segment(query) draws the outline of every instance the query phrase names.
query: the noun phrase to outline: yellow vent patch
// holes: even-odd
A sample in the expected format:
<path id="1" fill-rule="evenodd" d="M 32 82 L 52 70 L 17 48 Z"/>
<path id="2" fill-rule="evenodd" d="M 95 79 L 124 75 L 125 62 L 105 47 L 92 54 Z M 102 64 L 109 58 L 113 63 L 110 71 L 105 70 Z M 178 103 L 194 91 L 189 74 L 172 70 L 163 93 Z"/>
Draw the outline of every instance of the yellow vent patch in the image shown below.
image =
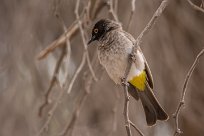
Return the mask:
<path id="1" fill-rule="evenodd" d="M 144 70 L 143 72 L 142 72 L 137 76 L 136 76 L 131 80 L 129 82 L 138 89 L 140 90 L 138 91 L 144 91 L 145 87 L 146 78 L 146 74 Z"/>

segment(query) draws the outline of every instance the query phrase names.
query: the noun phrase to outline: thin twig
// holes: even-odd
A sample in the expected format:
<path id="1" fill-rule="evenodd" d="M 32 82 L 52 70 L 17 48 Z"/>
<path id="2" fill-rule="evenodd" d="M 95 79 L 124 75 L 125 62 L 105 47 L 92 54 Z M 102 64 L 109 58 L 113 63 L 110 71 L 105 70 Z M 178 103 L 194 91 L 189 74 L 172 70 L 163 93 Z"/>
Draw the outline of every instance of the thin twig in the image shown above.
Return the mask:
<path id="1" fill-rule="evenodd" d="M 196 10 L 204 13 L 204 9 L 194 4 L 191 0 L 187 0 L 187 1 L 192 7 L 192 8 Z"/>
<path id="2" fill-rule="evenodd" d="M 73 114 L 73 116 L 70 122 L 65 128 L 65 130 L 59 135 L 62 136 L 66 136 L 68 134 L 71 136 L 72 136 L 74 128 L 76 121 L 78 118 L 82 107 L 88 96 L 90 92 L 90 87 L 92 83 L 93 79 L 92 81 L 92 77 L 89 76 L 89 78 L 86 78 L 85 83 L 85 89 L 84 96 L 83 94 L 79 101 L 78 105 L 77 105 Z"/>
<path id="3" fill-rule="evenodd" d="M 130 121 L 130 125 L 141 135 L 139 136 L 144 136 L 144 134 L 139 130 L 141 129 L 138 129 L 134 123 Z"/>
<path id="4" fill-rule="evenodd" d="M 67 56 L 67 61 L 68 61 L 70 60 L 71 52 L 70 42 L 67 36 L 65 34 L 66 42 L 66 46 L 62 47 L 62 52 L 60 56 L 58 61 L 57 62 L 53 75 L 53 76 L 50 83 L 49 87 L 45 95 L 45 102 L 40 106 L 39 111 L 39 116 L 42 116 L 43 109 L 49 104 L 49 96 L 54 85 L 56 81 L 58 73 L 59 73 L 59 70 L 64 57 L 65 57 L 66 54 Z M 64 35 L 67 31 L 67 29 L 65 25 L 63 20 L 58 12 L 58 3 L 55 1 L 56 2 L 55 5 L 56 5 L 55 8 L 54 14 L 63 28 L 64 30 Z M 66 62 L 68 63 L 70 62 L 68 62 Z"/>
<path id="5" fill-rule="evenodd" d="M 66 35 L 66 34 L 68 30 L 64 22 L 64 21 L 61 16 L 59 12 L 58 13 L 59 9 L 58 11 L 58 6 L 56 6 L 56 8 L 55 13 L 54 13 L 58 20 L 60 25 L 63 27 L 64 32 L 66 39 L 66 43 L 65 41 L 66 45 L 67 52 L 66 55 L 67 55 L 66 60 L 66 64 L 65 62 L 66 66 L 65 73 L 66 77 L 65 75 L 65 80 L 63 84 L 67 83 L 68 81 L 67 82 L 68 76 L 68 68 L 71 56 L 71 47 L 70 40 Z"/>
<path id="6" fill-rule="evenodd" d="M 106 2 L 100 0 L 96 0 L 93 6 L 94 7 L 90 9 L 92 9 L 90 13 L 90 18 L 91 20 L 95 19 L 98 14 L 102 9 L 102 8 L 106 6 Z"/>
<path id="7" fill-rule="evenodd" d="M 45 103 L 41 106 L 39 110 L 39 114 L 42 114 L 42 111 L 44 108 L 48 103 L 49 95 L 53 86 L 54 86 L 54 82 L 55 83 L 58 81 L 59 86 L 60 84 L 61 83 L 57 80 L 57 76 L 59 72 L 59 69 L 65 55 L 67 55 L 67 61 L 71 60 L 70 59 L 71 51 L 70 43 L 69 39 L 65 36 L 67 38 L 66 41 L 66 46 L 63 46 L 62 48 L 62 52 L 60 57 L 56 65 L 56 66 L 51 83 L 50 88 L 47 92 L 45 96 L 46 96 Z M 64 89 L 62 89 L 65 84 L 66 83 L 64 83 L 61 88 L 62 91 L 60 93 L 54 105 L 50 111 L 48 113 L 48 117 L 45 123 L 41 129 L 38 134 L 39 136 L 45 129 L 46 128 L 47 128 L 52 118 L 54 113 L 58 106 L 58 102 L 59 103 L 61 98 L 62 98 L 64 91 Z M 67 32 L 67 29 L 65 25 L 63 20 L 58 12 L 57 6 L 56 5 L 55 15 L 58 19 L 60 24 L 62 25 L 65 33 Z M 68 45 L 70 49 L 66 49 Z M 69 63 L 68 61 L 67 63 Z M 68 75 L 68 72 L 67 73 Z"/>
<path id="8" fill-rule="evenodd" d="M 68 94 L 71 92 L 73 85 L 76 79 L 84 66 L 86 58 L 86 52 L 83 53 L 85 54 L 83 54 L 81 62 L 79 66 L 73 76 L 69 84 L 67 91 Z"/>
<path id="9" fill-rule="evenodd" d="M 87 48 L 87 40 L 85 38 L 84 29 L 83 31 L 82 25 L 82 21 L 80 19 L 78 11 L 79 11 L 79 6 L 80 0 L 77 0 L 75 10 L 76 19 L 78 20 L 78 23 L 81 36 L 84 47 L 85 52 L 87 52 L 86 55 L 86 59 L 88 63 L 88 66 L 95 81 L 99 80 L 97 79 L 94 71 L 91 64 L 90 63 L 90 59 L 89 54 Z M 90 0 L 87 5 L 87 8 L 85 9 L 89 9 L 90 7 Z"/>
<path id="10" fill-rule="evenodd" d="M 44 131 L 47 127 L 48 129 L 48 126 L 53 117 L 54 114 L 57 108 L 61 98 L 62 98 L 62 97 L 64 93 L 64 89 L 60 87 L 59 83 L 60 84 L 58 81 L 59 88 L 61 88 L 60 92 L 56 100 L 54 105 L 50 111 L 48 112 L 48 116 L 46 121 L 43 126 L 42 126 L 40 130 L 37 134 L 36 136 L 40 136 Z"/>
<path id="11" fill-rule="evenodd" d="M 57 79 L 57 76 L 59 72 L 60 67 L 62 63 L 63 59 L 66 54 L 66 47 L 65 45 L 62 49 L 61 54 L 56 64 L 54 72 L 51 80 L 47 91 L 46 90 L 45 98 L 45 102 L 40 106 L 38 115 L 41 117 L 43 112 L 43 109 L 50 103 L 49 98 L 49 96 L 54 85 Z"/>
<path id="12" fill-rule="evenodd" d="M 135 10 L 135 4 L 136 0 L 132 0 L 131 5 L 131 11 L 128 23 L 127 28 L 127 30 L 128 32 L 132 21 Z"/>
<path id="13" fill-rule="evenodd" d="M 128 93 L 128 85 L 123 85 L 124 87 L 124 95 L 125 99 L 124 106 L 124 111 L 125 125 L 126 131 L 128 136 L 132 136 L 130 125 L 129 112 L 129 98 L 130 100 L 129 96 L 130 97 Z"/>
<path id="14" fill-rule="evenodd" d="M 107 0 L 107 4 L 109 7 L 109 13 L 111 13 L 111 15 L 112 15 L 114 20 L 117 22 L 119 22 L 119 20 L 117 14 L 116 14 L 114 9 L 113 0 L 109 0 L 108 2 Z"/>
<path id="15" fill-rule="evenodd" d="M 70 39 L 77 33 L 78 29 L 77 21 L 74 21 L 68 29 L 68 31 L 64 34 L 62 34 L 59 38 L 52 42 L 49 46 L 44 49 L 38 54 L 37 59 L 41 60 L 42 59 L 46 57 L 50 52 L 53 52 L 56 48 L 61 46 L 64 45 L 65 41 L 66 43 L 66 38 Z"/>
<path id="16" fill-rule="evenodd" d="M 143 38 L 145 34 L 147 34 L 150 29 L 151 31 L 151 29 L 157 20 L 158 17 L 161 16 L 161 15 L 168 4 L 169 2 L 169 0 L 163 0 L 158 8 L 155 12 L 151 19 L 140 34 L 137 38 L 136 41 L 136 45 L 138 45 L 134 47 L 138 48 L 136 47 L 139 46 L 141 44 L 142 40 L 142 38 Z"/>
<path id="17" fill-rule="evenodd" d="M 72 135 L 74 127 L 79 116 L 81 108 L 82 108 L 83 104 L 87 100 L 86 98 L 90 92 L 91 91 L 90 89 L 93 82 L 93 76 L 90 74 L 86 74 L 91 71 L 88 70 L 84 72 L 84 76 L 85 75 L 88 77 L 84 77 L 84 82 L 85 82 L 84 84 L 85 92 L 82 96 L 79 101 L 79 103 L 76 107 L 76 108 L 73 113 L 72 115 L 74 116 L 72 117 L 71 121 L 69 121 L 63 130 L 59 135 L 60 136 L 65 136 L 67 134 Z M 96 68 L 94 69 L 98 69 L 98 62 L 96 61 L 97 59 L 97 54 L 96 51 L 92 60 L 92 65 Z"/>
<path id="18" fill-rule="evenodd" d="M 129 98 L 130 100 L 129 96 L 130 97 L 128 93 L 128 87 L 127 78 L 129 74 L 131 65 L 132 65 L 132 59 L 129 57 L 128 65 L 125 72 L 124 78 L 122 79 L 122 83 L 124 90 L 124 95 L 125 99 L 124 106 L 124 111 L 123 115 L 124 113 L 125 125 L 126 131 L 128 136 L 132 136 L 130 125 L 129 112 Z"/>
<path id="19" fill-rule="evenodd" d="M 54 41 L 44 49 L 38 54 L 37 59 L 44 59 L 48 54 L 52 52 L 57 48 L 61 46 L 66 42 L 66 38 L 70 39 L 71 40 L 74 36 L 75 35 L 76 35 L 79 29 L 78 22 L 77 24 L 78 20 L 75 20 L 70 26 L 65 34 L 62 34 L 59 38 Z M 95 9 L 92 13 L 91 20 L 95 19 L 98 14 L 102 9 L 105 5 L 105 3 L 104 2 L 101 2 L 97 3 L 94 9 Z M 84 10 L 83 9 L 81 16 L 80 14 L 80 18 L 83 18 L 84 14 Z M 66 35 L 66 37 L 64 36 Z"/>
<path id="20" fill-rule="evenodd" d="M 84 32 L 82 27 L 82 23 L 80 19 L 79 20 L 79 16 L 78 12 L 79 8 L 80 0 L 77 0 L 75 10 L 76 18 L 78 21 L 78 23 L 82 39 L 84 47 L 84 53 L 82 61 L 80 65 L 76 71 L 69 85 L 67 92 L 69 94 L 71 91 L 73 85 L 78 75 L 82 69 L 85 63 L 85 60 L 89 59 L 88 55 L 87 46 L 85 39 Z M 93 73 L 93 69 L 91 65 L 91 63 L 89 67 L 89 68 L 91 72 L 93 77 L 94 77 L 95 80 L 97 80 L 97 79 L 94 72 Z M 87 61 L 90 62 L 90 61 L 91 60 Z"/>
<path id="21" fill-rule="evenodd" d="M 174 112 L 173 117 L 175 120 L 176 129 L 174 133 L 174 136 L 180 135 L 182 132 L 179 127 L 179 114 L 185 102 L 185 97 L 187 89 L 188 84 L 192 74 L 195 68 L 198 63 L 200 58 L 204 53 L 204 49 L 202 49 L 199 53 L 194 61 L 194 62 L 188 72 L 186 76 L 182 90 L 182 93 L 181 98 L 175 113 Z"/>

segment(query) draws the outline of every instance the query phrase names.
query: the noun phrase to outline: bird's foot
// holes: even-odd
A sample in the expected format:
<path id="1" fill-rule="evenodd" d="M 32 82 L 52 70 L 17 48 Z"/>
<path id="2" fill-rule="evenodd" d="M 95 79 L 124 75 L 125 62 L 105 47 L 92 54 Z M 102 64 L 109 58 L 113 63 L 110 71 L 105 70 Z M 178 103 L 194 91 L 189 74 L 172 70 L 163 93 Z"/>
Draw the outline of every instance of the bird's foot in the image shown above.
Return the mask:
<path id="1" fill-rule="evenodd" d="M 127 78 L 122 77 L 124 78 L 121 78 L 121 84 L 124 86 L 128 86 L 129 85 L 126 79 Z"/>
<path id="2" fill-rule="evenodd" d="M 133 61 L 135 57 L 134 53 L 130 53 L 132 54 L 129 54 L 129 62 L 132 62 Z"/>

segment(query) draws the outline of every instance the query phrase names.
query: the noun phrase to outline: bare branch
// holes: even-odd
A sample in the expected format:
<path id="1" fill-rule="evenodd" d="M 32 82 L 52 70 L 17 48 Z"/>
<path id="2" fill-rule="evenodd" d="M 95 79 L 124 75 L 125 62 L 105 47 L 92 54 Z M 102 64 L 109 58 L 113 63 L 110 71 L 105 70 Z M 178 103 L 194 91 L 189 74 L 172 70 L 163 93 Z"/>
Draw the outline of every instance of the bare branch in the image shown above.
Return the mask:
<path id="1" fill-rule="evenodd" d="M 128 93 L 128 87 L 126 79 L 123 80 L 126 82 L 123 82 L 124 92 L 125 101 L 124 104 L 124 111 L 125 125 L 126 131 L 128 136 L 132 136 L 130 125 L 129 112 L 129 97 L 130 97 Z"/>
<path id="2" fill-rule="evenodd" d="M 69 27 L 67 32 L 66 33 L 61 35 L 58 39 L 53 42 L 47 47 L 40 52 L 37 57 L 39 60 L 45 58 L 49 53 L 53 51 L 58 47 L 62 46 L 66 41 L 66 38 L 71 39 L 76 33 L 77 33 L 78 29 L 77 21 L 74 21 L 70 27 Z M 66 37 L 65 36 L 66 34 Z"/>
<path id="3" fill-rule="evenodd" d="M 57 74 L 58 76 L 60 66 L 63 60 L 65 55 L 67 55 L 67 63 L 69 63 L 71 52 L 70 42 L 68 38 L 65 36 L 67 38 L 66 41 L 66 46 L 63 46 L 62 48 L 62 52 L 60 57 L 56 65 L 56 66 L 51 82 L 49 89 L 46 94 L 45 97 L 46 97 L 45 99 L 45 103 L 40 107 L 39 112 L 40 116 L 42 113 L 42 111 L 48 103 L 49 95 L 53 86 L 54 86 L 54 84 L 58 81 L 59 86 L 60 84 L 60 83 L 57 79 Z M 62 88 L 64 88 L 65 83 L 64 83 L 62 87 L 61 86 L 61 91 L 62 90 L 57 99 L 54 105 L 50 111 L 49 110 L 48 117 L 45 123 L 41 129 L 38 134 L 39 136 L 45 129 L 46 128 L 47 128 L 52 118 L 54 113 L 58 106 L 58 104 L 63 95 L 62 95 L 64 91 L 64 89 L 63 90 Z M 58 19 L 60 24 L 61 24 L 63 28 L 65 33 L 67 32 L 67 29 L 65 25 L 63 20 L 58 12 L 58 10 L 56 6 L 55 15 Z M 67 46 L 69 46 L 67 50 L 66 51 Z"/>
<path id="4" fill-rule="evenodd" d="M 68 134 L 71 136 L 72 136 L 74 128 L 76 121 L 78 118 L 82 107 L 88 96 L 90 92 L 90 87 L 92 83 L 92 81 L 93 81 L 91 76 L 87 77 L 89 78 L 86 78 L 85 83 L 85 89 L 84 96 L 83 94 L 79 101 L 78 105 L 76 107 L 74 113 L 73 111 L 73 116 L 70 122 L 69 122 L 65 128 L 65 130 L 59 135 L 62 136 L 66 136 Z"/>
<path id="5" fill-rule="evenodd" d="M 80 0 L 77 0 L 75 10 L 76 18 L 77 18 L 80 31 L 84 47 L 84 53 L 83 58 L 80 65 L 76 71 L 70 83 L 68 88 L 67 93 L 70 93 L 75 80 L 76 80 L 76 79 L 78 75 L 82 69 L 85 63 L 85 59 L 84 61 L 85 58 L 87 60 L 88 59 L 89 64 L 89 68 L 91 72 L 93 77 L 94 77 L 95 80 L 97 80 L 97 79 L 93 70 L 92 65 L 91 67 L 89 56 L 88 57 L 87 45 L 84 34 L 84 32 L 82 27 L 82 23 L 80 19 L 79 20 L 78 7 L 79 9 Z M 89 7 L 89 4 L 88 5 Z"/>
<path id="6" fill-rule="evenodd" d="M 137 0 L 132 0 L 131 5 L 131 11 L 130 16 L 127 27 L 127 31 L 129 31 L 129 28 L 131 24 L 134 13 L 135 9 L 135 1 Z"/>
<path id="7" fill-rule="evenodd" d="M 78 24 L 82 40 L 84 47 L 84 51 L 87 52 L 86 55 L 86 59 L 88 63 L 88 66 L 95 81 L 97 81 L 97 79 L 94 71 L 93 70 L 92 65 L 90 63 L 90 59 L 89 54 L 87 48 L 87 40 L 85 38 L 84 29 L 83 31 L 82 25 L 82 21 L 80 20 L 79 13 L 78 14 L 80 0 L 77 0 L 75 10 L 76 19 L 78 20 Z M 87 5 L 87 8 L 85 9 L 89 9 L 90 7 L 90 0 Z"/>
<path id="8" fill-rule="evenodd" d="M 44 58 L 51 52 L 62 45 L 66 45 L 63 43 L 66 43 L 68 47 L 67 52 L 69 52 L 68 56 L 67 57 L 67 61 L 69 61 L 71 52 L 70 41 L 74 35 L 78 32 L 79 29 L 78 20 L 75 20 L 72 24 L 67 30 L 65 25 L 60 15 L 56 12 L 55 13 L 55 14 L 59 21 L 62 25 L 65 32 L 56 40 L 46 48 L 42 51 L 40 53 L 38 57 L 38 59 L 42 59 Z M 71 90 L 74 83 L 76 79 L 83 67 L 86 61 L 85 62 L 86 58 L 89 66 L 90 72 L 91 70 L 91 75 L 94 75 L 94 73 L 92 69 L 92 67 L 90 67 L 90 60 L 87 59 L 87 52 L 84 52 L 82 59 L 82 61 L 79 66 L 70 82 L 69 87 L 68 85 L 68 92 L 70 92 L 69 90 Z M 55 71 L 57 71 L 58 72 L 54 72 L 52 81 L 51 81 L 49 89 L 47 92 L 46 97 L 46 101 L 44 105 L 40 108 L 40 112 L 38 113 L 42 113 L 43 108 L 48 104 L 48 98 L 51 91 L 51 89 L 54 85 L 54 81 L 55 83 L 57 81 L 57 77 L 60 65 L 63 59 L 64 58 L 60 57 L 57 64 L 56 65 Z M 60 94 L 51 110 L 50 110 L 48 118 L 47 117 L 46 121 L 43 126 L 38 133 L 38 135 L 41 135 L 43 131 L 47 128 L 51 120 L 54 113 L 57 108 L 59 102 L 62 97 L 62 95 Z M 90 2 L 87 7 L 86 6 L 82 12 L 81 16 L 78 17 L 80 20 L 83 16 L 84 18 L 85 19 L 90 19 L 88 16 L 91 16 L 89 15 Z M 95 18 L 97 14 L 98 14 L 105 5 L 104 3 L 98 3 L 100 4 L 96 4 L 95 7 L 96 11 L 93 14 Z M 65 82 L 62 86 L 63 90 L 66 90 L 67 88 L 66 82 L 67 83 L 68 83 L 66 80 Z M 63 51 L 66 52 L 66 46 L 63 46 Z M 87 18 L 84 17 L 85 13 L 86 10 L 87 16 Z M 96 81 L 96 78 L 97 77 L 93 76 L 95 79 Z"/>
<path id="9" fill-rule="evenodd" d="M 53 87 L 56 82 L 58 73 L 59 73 L 59 70 L 62 63 L 63 59 L 66 54 L 66 47 L 65 45 L 62 49 L 61 54 L 56 64 L 54 72 L 51 80 L 47 91 L 46 90 L 45 98 L 45 102 L 40 106 L 39 111 L 39 116 L 42 116 L 43 110 L 49 103 L 49 96 Z"/>
<path id="10" fill-rule="evenodd" d="M 96 0 L 93 7 L 91 12 L 90 13 L 90 18 L 91 20 L 95 19 L 97 15 L 102 9 L 102 8 L 106 6 L 106 2 L 100 0 Z"/>
<path id="11" fill-rule="evenodd" d="M 48 116 L 46 121 L 43 126 L 42 126 L 40 130 L 36 136 L 40 136 L 44 131 L 45 130 L 47 130 L 45 129 L 49 127 L 48 126 L 53 117 L 54 114 L 57 108 L 61 98 L 62 98 L 62 97 L 64 93 L 64 89 L 62 89 L 59 84 L 59 83 L 58 81 L 59 88 L 61 88 L 59 95 L 58 96 L 53 107 L 52 108 L 48 113 Z"/>
<path id="12" fill-rule="evenodd" d="M 138 129 L 134 123 L 130 121 L 130 124 L 133 128 L 134 126 L 134 129 L 141 135 L 139 136 L 144 136 L 144 134 L 140 131 L 142 130 Z"/>
<path id="13" fill-rule="evenodd" d="M 187 0 L 187 1 L 190 5 L 192 8 L 196 10 L 204 13 L 204 9 L 203 8 L 196 5 L 190 0 Z"/>
<path id="14" fill-rule="evenodd" d="M 182 132 L 179 127 L 178 124 L 179 126 L 179 114 L 185 102 L 185 97 L 187 89 L 188 83 L 195 68 L 198 63 L 200 58 L 204 53 L 204 49 L 202 49 L 199 53 L 194 61 L 194 62 L 188 72 L 186 76 L 182 90 L 182 93 L 180 101 L 175 113 L 174 112 L 173 117 L 175 120 L 176 129 L 174 135 L 175 136 L 180 135 Z"/>
<path id="15" fill-rule="evenodd" d="M 147 32 L 148 34 L 149 29 L 150 31 L 151 29 L 157 20 L 158 17 L 161 16 L 161 15 L 168 4 L 169 0 L 163 0 L 162 2 L 154 14 L 151 19 L 143 30 L 137 38 L 136 41 L 136 45 L 139 46 L 141 44 L 142 40 L 142 39 Z"/>
<path id="16" fill-rule="evenodd" d="M 132 65 L 133 61 L 131 56 L 130 54 L 129 61 L 129 62 L 125 72 L 124 78 L 122 79 L 122 83 L 124 90 L 124 95 L 125 99 L 124 106 L 124 113 L 125 123 L 126 131 L 128 136 L 132 136 L 130 125 L 134 127 L 137 132 L 142 136 L 144 136 L 142 132 L 138 129 L 134 123 L 130 121 L 129 116 L 129 97 L 130 97 L 128 93 L 128 87 L 127 78 L 129 74 L 131 65 Z"/>
<path id="17" fill-rule="evenodd" d="M 71 60 L 70 59 L 71 53 L 70 41 L 69 40 L 66 36 L 65 34 L 66 42 L 66 47 L 65 45 L 62 49 L 62 52 L 59 59 L 56 64 L 55 70 L 54 71 L 53 76 L 50 83 L 49 87 L 45 95 L 45 102 L 40 106 L 39 111 L 39 116 L 42 116 L 43 109 L 49 104 L 49 96 L 54 85 L 57 79 L 57 75 L 58 75 L 61 64 L 66 54 L 67 56 L 67 61 Z M 59 21 L 59 22 L 63 28 L 65 33 L 67 32 L 67 29 L 65 25 L 63 20 L 58 12 L 58 5 L 56 2 L 56 4 L 55 8 L 56 6 L 54 13 L 57 18 Z M 68 61 L 67 63 L 69 63 Z"/>
<path id="18" fill-rule="evenodd" d="M 109 0 L 108 2 L 107 0 L 107 4 L 109 7 L 109 14 L 110 12 L 113 17 L 115 21 L 119 22 L 119 20 L 117 14 L 116 14 L 114 9 L 113 0 Z"/>
<path id="19" fill-rule="evenodd" d="M 61 46 L 66 42 L 66 38 L 70 39 L 71 40 L 76 33 L 77 35 L 78 29 L 79 31 L 78 20 L 75 20 L 68 29 L 66 33 L 61 35 L 59 38 L 54 41 L 44 49 L 38 54 L 37 59 L 44 59 L 49 53 L 54 51 L 56 48 Z M 96 9 L 91 13 L 93 13 L 91 19 L 94 19 L 102 9 L 105 5 L 104 1 L 103 3 L 99 2 L 100 3 L 97 3 L 94 9 Z M 84 10 L 83 9 L 81 16 L 80 14 L 80 18 L 83 18 L 84 14 Z M 64 36 L 66 35 L 66 37 Z"/>
<path id="20" fill-rule="evenodd" d="M 83 105 L 87 99 L 86 99 L 91 90 L 92 89 L 90 89 L 93 82 L 93 76 L 90 74 L 86 74 L 91 71 L 89 70 L 88 70 L 84 72 L 84 85 L 85 91 L 81 98 L 80 99 L 78 104 L 75 109 L 73 113 L 73 117 L 72 117 L 71 121 L 69 121 L 62 132 L 63 133 L 58 134 L 61 136 L 64 136 L 68 134 L 71 135 L 72 135 L 74 128 L 75 125 L 80 113 L 81 109 Z M 98 62 L 96 61 L 97 59 L 97 54 L 96 51 L 92 60 L 92 65 L 95 66 L 95 69 L 98 69 Z"/>
<path id="21" fill-rule="evenodd" d="M 159 7 L 158 8 L 155 12 L 148 24 L 146 26 L 140 34 L 136 40 L 136 44 L 133 48 L 133 50 L 129 58 L 129 62 L 125 72 L 124 79 L 122 79 L 122 84 L 124 88 L 124 94 L 125 98 L 124 109 L 125 127 L 126 127 L 127 135 L 129 136 L 133 135 L 131 134 L 130 123 L 135 128 L 136 126 L 131 123 L 129 119 L 128 112 L 129 101 L 128 88 L 127 77 L 129 74 L 130 68 L 133 62 L 132 58 L 134 58 L 134 55 L 137 50 L 138 46 L 142 43 L 142 39 L 147 32 L 148 34 L 148 31 L 152 28 L 158 17 L 162 14 L 168 3 L 168 0 L 163 0 Z M 141 131 L 140 132 L 138 128 L 136 129 L 135 129 L 140 135 L 142 134 Z"/>
<path id="22" fill-rule="evenodd" d="M 67 91 L 68 95 L 70 93 L 72 88 L 75 81 L 82 69 L 85 63 L 86 57 L 86 52 L 83 53 L 85 54 L 83 54 L 81 62 L 79 66 L 73 76 L 68 87 Z"/>

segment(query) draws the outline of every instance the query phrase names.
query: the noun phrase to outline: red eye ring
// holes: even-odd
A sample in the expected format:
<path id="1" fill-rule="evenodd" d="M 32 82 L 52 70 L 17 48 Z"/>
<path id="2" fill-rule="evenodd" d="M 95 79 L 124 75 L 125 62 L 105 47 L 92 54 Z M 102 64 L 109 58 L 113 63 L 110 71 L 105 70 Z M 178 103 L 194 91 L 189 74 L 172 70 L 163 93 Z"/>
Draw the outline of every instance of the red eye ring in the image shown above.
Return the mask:
<path id="1" fill-rule="evenodd" d="M 96 27 L 94 30 L 94 33 L 98 33 L 98 29 Z"/>

